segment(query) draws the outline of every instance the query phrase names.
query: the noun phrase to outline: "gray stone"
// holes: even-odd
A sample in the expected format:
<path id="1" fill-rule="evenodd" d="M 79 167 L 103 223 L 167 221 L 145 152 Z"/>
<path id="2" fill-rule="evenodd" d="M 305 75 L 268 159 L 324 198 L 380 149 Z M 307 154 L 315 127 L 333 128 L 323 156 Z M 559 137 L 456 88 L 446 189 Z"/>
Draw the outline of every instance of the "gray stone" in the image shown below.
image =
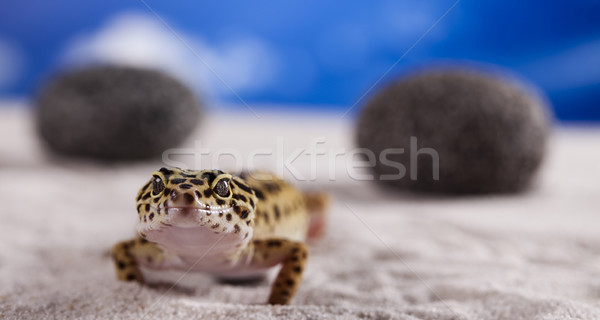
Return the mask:
<path id="1" fill-rule="evenodd" d="M 39 134 L 49 148 L 61 154 L 104 160 L 144 159 L 159 156 L 165 149 L 176 146 L 191 133 L 198 123 L 200 116 L 200 106 L 194 94 L 185 86 L 178 81 L 158 71 L 116 66 L 99 66 L 67 72 L 50 80 L 43 89 L 36 102 L 37 108 L 37 125 Z"/>
<path id="2" fill-rule="evenodd" d="M 513 79 L 476 71 L 453 69 L 440 69 L 421 72 L 395 82 L 377 93 L 366 105 L 360 114 L 356 132 L 358 146 L 372 150 L 378 158 L 374 170 L 377 179 L 384 175 L 397 174 L 402 170 L 379 160 L 380 153 L 387 148 L 404 148 L 404 153 L 387 154 L 386 159 L 399 163 L 406 169 L 406 173 L 401 179 L 395 178 L 384 182 L 400 188 L 416 191 L 458 194 L 510 193 L 526 189 L 530 184 L 544 157 L 549 133 L 550 118 L 546 102 L 536 91 Z M 432 148 L 439 156 L 439 181 L 435 176 L 435 157 L 431 151 L 423 148 Z M 411 153 L 411 136 L 416 141 Z"/>

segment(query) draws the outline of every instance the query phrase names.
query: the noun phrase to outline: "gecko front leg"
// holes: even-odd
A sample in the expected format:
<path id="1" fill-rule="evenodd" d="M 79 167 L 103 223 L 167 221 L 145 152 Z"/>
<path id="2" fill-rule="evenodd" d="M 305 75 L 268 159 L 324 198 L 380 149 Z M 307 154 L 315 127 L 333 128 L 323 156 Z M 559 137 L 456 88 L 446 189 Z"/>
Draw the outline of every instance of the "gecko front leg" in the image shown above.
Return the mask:
<path id="1" fill-rule="evenodd" d="M 142 238 L 139 237 L 133 240 L 120 242 L 113 246 L 112 253 L 112 257 L 114 262 L 117 278 L 122 281 L 135 281 L 143 283 L 144 281 L 139 265 L 140 261 L 144 261 L 149 264 L 161 263 L 164 258 L 162 250 L 154 244 Z"/>
<path id="2" fill-rule="evenodd" d="M 256 240 L 252 241 L 253 253 L 251 261 L 251 267 L 261 268 L 273 266 L 282 263 L 282 267 L 277 276 L 272 286 L 268 303 L 285 305 L 289 303 L 297 290 L 301 281 L 308 254 L 307 246 L 303 243 L 280 238 L 272 238 L 274 239 Z"/>

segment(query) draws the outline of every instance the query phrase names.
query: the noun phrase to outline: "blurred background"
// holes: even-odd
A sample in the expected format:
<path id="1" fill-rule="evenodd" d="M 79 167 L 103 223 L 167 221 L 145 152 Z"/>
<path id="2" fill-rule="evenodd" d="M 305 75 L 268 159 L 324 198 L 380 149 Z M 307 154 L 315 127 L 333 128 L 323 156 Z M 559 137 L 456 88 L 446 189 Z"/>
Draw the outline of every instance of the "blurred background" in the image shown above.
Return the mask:
<path id="1" fill-rule="evenodd" d="M 41 83 L 62 68 L 94 63 L 120 63 L 157 68 L 169 72 L 190 86 L 212 105 L 225 105 L 241 108 L 242 102 L 267 108 L 306 108 L 345 113 L 396 62 L 403 57 L 382 81 L 380 85 L 407 71 L 429 63 L 451 60 L 466 60 L 503 66 L 541 87 L 549 96 L 559 121 L 600 122 L 600 2 L 593 0 L 530 2 L 511 0 L 497 2 L 462 1 L 457 4 L 455 0 L 350 2 L 346 1 L 288 1 L 281 3 L 269 1 L 168 2 L 111 0 L 92 2 L 62 0 L 52 1 L 9 1 L 0 3 L 0 100 L 30 100 Z"/>

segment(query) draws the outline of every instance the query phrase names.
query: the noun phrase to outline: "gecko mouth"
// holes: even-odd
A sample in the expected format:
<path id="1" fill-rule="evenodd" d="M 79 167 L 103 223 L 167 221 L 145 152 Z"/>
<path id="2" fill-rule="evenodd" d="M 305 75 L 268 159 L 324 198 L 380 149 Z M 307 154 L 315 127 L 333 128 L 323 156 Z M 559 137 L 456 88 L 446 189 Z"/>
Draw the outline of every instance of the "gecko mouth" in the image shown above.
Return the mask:
<path id="1" fill-rule="evenodd" d="M 214 224 L 215 216 L 222 216 L 233 211 L 233 206 L 211 206 L 207 205 L 203 208 L 199 207 L 167 207 L 162 209 L 163 214 L 161 214 L 151 222 L 140 225 L 140 230 L 144 232 L 162 230 L 173 227 L 184 228 L 193 228 L 209 226 Z"/>
<path id="2" fill-rule="evenodd" d="M 168 215 L 179 214 L 183 215 L 194 214 L 202 214 L 207 216 L 211 216 L 213 214 L 226 213 L 231 212 L 233 208 L 230 206 L 212 206 L 206 205 L 206 208 L 190 207 L 165 207 L 165 211 Z"/>
<path id="3" fill-rule="evenodd" d="M 219 238 L 228 235 L 235 238 L 236 241 L 241 241 L 239 232 L 233 232 L 236 230 L 233 224 L 223 220 L 223 216 L 233 211 L 233 206 L 209 206 L 204 208 L 194 207 L 171 207 L 163 208 L 162 213 L 158 218 L 154 218 L 152 222 L 139 224 L 137 228 L 138 234 L 147 240 L 161 244 L 175 251 L 182 250 L 186 252 L 193 252 L 205 249 L 207 243 L 212 244 Z M 223 243 L 229 249 L 231 241 Z"/>

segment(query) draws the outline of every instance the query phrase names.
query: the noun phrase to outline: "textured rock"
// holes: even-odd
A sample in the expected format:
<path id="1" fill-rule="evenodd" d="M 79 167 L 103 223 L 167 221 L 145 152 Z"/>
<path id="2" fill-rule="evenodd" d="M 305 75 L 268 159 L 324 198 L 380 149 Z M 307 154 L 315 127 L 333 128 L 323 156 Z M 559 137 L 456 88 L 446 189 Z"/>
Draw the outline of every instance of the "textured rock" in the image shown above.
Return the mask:
<path id="1" fill-rule="evenodd" d="M 406 168 L 406 174 L 401 179 L 395 178 L 386 182 L 401 188 L 430 192 L 471 194 L 515 192 L 525 189 L 531 182 L 544 156 L 549 129 L 549 119 L 544 99 L 520 83 L 492 75 L 471 71 L 448 69 L 422 72 L 400 80 L 383 89 L 367 103 L 360 116 L 357 129 L 357 140 L 359 147 L 371 149 L 378 157 L 385 148 L 404 148 L 404 154 L 387 154 L 386 159 L 400 163 Z M 373 172 L 380 175 L 399 173 L 399 169 L 378 160 Z M 422 148 L 433 148 L 439 156 L 439 181 L 435 177 L 435 164 L 433 153 Z M 411 136 L 414 143 L 411 151 Z"/>
<path id="2" fill-rule="evenodd" d="M 82 157 L 109 160 L 150 158 L 159 155 L 166 149 L 177 145 L 193 130 L 199 121 L 200 108 L 196 98 L 190 90 L 178 81 L 158 71 L 126 67 L 104 66 L 68 72 L 50 80 L 42 91 L 37 100 L 37 119 L 38 131 L 41 137 L 51 149 L 59 153 Z"/>

